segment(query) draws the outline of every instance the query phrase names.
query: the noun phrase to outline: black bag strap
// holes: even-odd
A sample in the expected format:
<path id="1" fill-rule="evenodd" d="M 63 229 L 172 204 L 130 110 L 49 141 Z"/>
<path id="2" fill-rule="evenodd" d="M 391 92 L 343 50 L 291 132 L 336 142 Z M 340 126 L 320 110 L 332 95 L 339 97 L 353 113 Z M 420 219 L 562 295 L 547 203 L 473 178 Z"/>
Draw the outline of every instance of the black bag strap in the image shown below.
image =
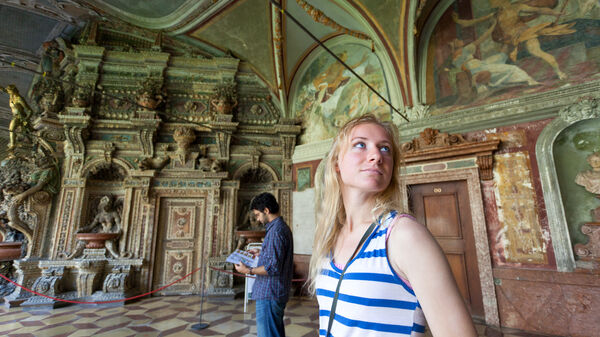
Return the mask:
<path id="1" fill-rule="evenodd" d="M 335 293 L 333 299 L 330 311 L 328 326 L 327 331 L 325 337 L 329 337 L 332 325 L 334 319 L 336 306 L 340 288 L 342 280 L 347 269 L 352 259 L 357 253 L 360 248 L 366 240 L 370 235 L 376 226 L 377 222 L 373 222 L 366 231 L 363 235 L 354 252 L 349 259 L 346 264 L 340 275 L 337 285 Z"/>

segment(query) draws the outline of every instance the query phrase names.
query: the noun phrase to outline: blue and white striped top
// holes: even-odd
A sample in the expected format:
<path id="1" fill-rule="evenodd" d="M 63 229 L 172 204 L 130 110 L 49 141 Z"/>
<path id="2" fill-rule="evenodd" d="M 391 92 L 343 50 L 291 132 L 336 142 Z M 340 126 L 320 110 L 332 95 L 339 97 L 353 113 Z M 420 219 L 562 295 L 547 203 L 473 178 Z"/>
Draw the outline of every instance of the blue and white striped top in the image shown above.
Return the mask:
<path id="1" fill-rule="evenodd" d="M 411 287 L 395 273 L 387 257 L 386 240 L 386 235 L 393 219 L 397 216 L 397 212 L 391 212 L 382 219 L 356 256 L 350 261 L 340 288 L 335 316 L 331 331 L 331 337 L 372 336 L 382 337 L 401 336 L 424 336 L 425 328 L 425 319 L 419 303 Z M 324 265 L 321 272 L 316 281 L 316 293 L 319 306 L 320 326 L 319 335 L 325 336 L 328 325 L 331 306 L 341 271 L 330 258 Z"/>

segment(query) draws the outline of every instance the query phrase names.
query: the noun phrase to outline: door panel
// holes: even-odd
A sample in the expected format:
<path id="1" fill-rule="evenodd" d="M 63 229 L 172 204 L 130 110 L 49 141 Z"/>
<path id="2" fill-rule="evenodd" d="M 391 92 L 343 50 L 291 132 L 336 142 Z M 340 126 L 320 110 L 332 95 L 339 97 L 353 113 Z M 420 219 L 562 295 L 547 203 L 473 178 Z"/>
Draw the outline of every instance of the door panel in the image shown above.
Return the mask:
<path id="1" fill-rule="evenodd" d="M 159 217 L 156 257 L 154 268 L 153 289 L 169 284 L 183 277 L 202 264 L 201 257 L 205 219 L 205 198 L 188 199 L 180 198 L 160 198 Z M 155 294 L 160 295 L 191 294 L 199 293 L 200 286 L 200 273 L 195 273 L 189 277 Z"/>
<path id="2" fill-rule="evenodd" d="M 465 300 L 472 315 L 483 318 L 484 314 L 481 290 L 474 238 L 472 225 L 468 191 L 466 180 L 409 185 L 410 207 L 418 221 L 426 226 L 440 245 L 445 254 L 461 294 Z"/>

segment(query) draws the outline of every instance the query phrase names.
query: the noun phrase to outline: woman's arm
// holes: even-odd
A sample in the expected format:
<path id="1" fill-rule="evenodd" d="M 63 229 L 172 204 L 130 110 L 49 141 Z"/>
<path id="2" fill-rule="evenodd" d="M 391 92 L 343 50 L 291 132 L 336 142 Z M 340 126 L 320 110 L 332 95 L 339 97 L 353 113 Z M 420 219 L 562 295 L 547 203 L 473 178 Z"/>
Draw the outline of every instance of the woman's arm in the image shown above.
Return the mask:
<path id="1" fill-rule="evenodd" d="M 395 271 L 401 276 L 405 276 L 410 283 L 424 312 L 429 327 L 434 336 L 477 337 L 469 312 L 466 308 L 446 259 L 440 247 L 426 227 L 409 218 L 397 218 L 387 243 L 390 261 Z"/>

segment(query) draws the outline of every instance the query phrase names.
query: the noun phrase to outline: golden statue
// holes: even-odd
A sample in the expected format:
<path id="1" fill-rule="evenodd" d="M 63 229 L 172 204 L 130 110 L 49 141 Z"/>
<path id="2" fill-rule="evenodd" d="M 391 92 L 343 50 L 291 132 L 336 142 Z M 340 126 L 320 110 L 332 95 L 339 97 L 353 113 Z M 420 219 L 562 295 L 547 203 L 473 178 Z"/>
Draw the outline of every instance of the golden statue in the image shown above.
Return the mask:
<path id="1" fill-rule="evenodd" d="M 9 126 L 10 140 L 9 145 L 9 149 L 14 148 L 16 141 L 16 132 L 20 129 L 21 132 L 28 135 L 34 132 L 30 124 L 30 119 L 33 115 L 33 111 L 29 106 L 25 100 L 19 93 L 18 89 L 13 85 L 9 85 L 6 87 L 0 87 L 0 91 L 7 93 L 10 97 L 9 103 L 13 116 Z"/>

